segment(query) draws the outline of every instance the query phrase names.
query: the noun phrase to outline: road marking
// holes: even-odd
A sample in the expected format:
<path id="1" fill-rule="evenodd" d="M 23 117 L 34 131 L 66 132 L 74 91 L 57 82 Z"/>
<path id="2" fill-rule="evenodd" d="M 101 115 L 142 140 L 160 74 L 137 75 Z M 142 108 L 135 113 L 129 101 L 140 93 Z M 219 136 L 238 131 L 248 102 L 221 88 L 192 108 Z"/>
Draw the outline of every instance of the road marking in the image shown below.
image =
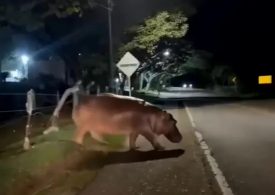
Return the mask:
<path id="1" fill-rule="evenodd" d="M 228 183 L 227 182 L 225 177 L 219 167 L 217 162 L 213 156 L 211 155 L 211 151 L 209 147 L 203 137 L 201 133 L 196 130 L 196 124 L 190 110 L 186 104 L 185 103 L 185 108 L 190 121 L 193 128 L 194 128 L 195 134 L 196 137 L 200 144 L 200 146 L 204 153 L 208 161 L 216 180 L 221 190 L 223 195 L 234 195 Z"/>

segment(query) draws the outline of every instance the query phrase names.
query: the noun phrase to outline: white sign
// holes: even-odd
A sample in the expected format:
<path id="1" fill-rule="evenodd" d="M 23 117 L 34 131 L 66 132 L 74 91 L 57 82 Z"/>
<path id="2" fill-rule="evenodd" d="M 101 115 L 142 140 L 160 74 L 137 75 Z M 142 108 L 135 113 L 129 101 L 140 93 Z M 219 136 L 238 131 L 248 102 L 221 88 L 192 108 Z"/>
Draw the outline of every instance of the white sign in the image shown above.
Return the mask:
<path id="1" fill-rule="evenodd" d="M 140 62 L 129 52 L 127 52 L 118 63 L 117 66 L 123 73 L 129 77 L 131 77 L 136 70 L 137 70 L 140 65 Z"/>

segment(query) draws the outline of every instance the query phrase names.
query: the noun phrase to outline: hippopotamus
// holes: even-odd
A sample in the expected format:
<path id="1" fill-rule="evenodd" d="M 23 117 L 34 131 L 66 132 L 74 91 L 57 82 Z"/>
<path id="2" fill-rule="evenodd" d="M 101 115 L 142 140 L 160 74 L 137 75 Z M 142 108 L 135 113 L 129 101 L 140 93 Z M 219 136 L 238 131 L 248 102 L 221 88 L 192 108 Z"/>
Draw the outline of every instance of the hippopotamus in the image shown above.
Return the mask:
<path id="1" fill-rule="evenodd" d="M 109 96 L 125 99 L 132 100 L 136 101 L 141 104 L 146 105 L 154 105 L 150 103 L 145 101 L 145 100 L 139 98 L 127 96 L 120 95 L 109 93 L 103 93 L 98 95 L 99 96 Z"/>
<path id="2" fill-rule="evenodd" d="M 136 149 L 135 143 L 138 136 L 141 135 L 145 137 L 152 145 L 154 149 L 159 150 L 163 148 L 157 139 L 158 136 L 163 135 L 170 141 L 174 143 L 178 143 L 182 140 L 182 136 L 179 131 L 176 125 L 177 122 L 172 115 L 164 111 L 157 107 L 150 105 L 140 104 L 137 100 L 115 97 L 117 96 L 81 96 L 79 103 L 74 110 L 73 115 L 73 120 L 76 126 L 76 132 L 74 141 L 79 144 L 83 144 L 84 135 L 89 134 L 93 137 L 95 135 L 99 137 L 103 135 L 125 135 L 129 136 L 129 141 L 130 149 Z"/>

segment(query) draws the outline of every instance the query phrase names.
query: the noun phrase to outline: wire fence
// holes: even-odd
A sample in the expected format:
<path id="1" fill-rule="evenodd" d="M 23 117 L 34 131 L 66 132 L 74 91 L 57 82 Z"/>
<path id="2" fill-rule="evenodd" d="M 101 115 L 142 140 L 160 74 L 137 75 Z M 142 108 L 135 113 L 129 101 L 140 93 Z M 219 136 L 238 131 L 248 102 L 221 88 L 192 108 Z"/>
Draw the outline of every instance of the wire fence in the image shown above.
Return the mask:
<path id="1" fill-rule="evenodd" d="M 24 140 L 23 149 L 28 151 L 31 147 L 30 140 L 33 136 L 40 135 L 51 123 L 51 116 L 54 110 L 57 106 L 60 100 L 59 91 L 55 94 L 48 93 L 35 93 L 35 91 L 31 89 L 26 93 L 0 93 L 0 135 L 2 139 L 0 141 L 0 148 L 4 148 L 10 144 L 19 141 L 23 139 Z M 67 108 L 71 109 L 66 106 L 64 113 L 64 120 L 63 122 L 67 120 Z M 72 99 L 67 100 L 63 106 L 72 104 Z"/>
<path id="2" fill-rule="evenodd" d="M 1 111 L 0 109 L 0 113 L 9 113 L 22 112 L 26 112 L 26 109 L 19 109 L 17 110 L 5 110 Z M 55 105 L 51 106 L 48 106 L 36 107 L 35 111 L 36 110 L 41 110 L 45 109 L 54 108 L 57 106 Z"/>
<path id="3" fill-rule="evenodd" d="M 8 126 L 12 125 L 23 119 L 26 119 L 28 115 L 27 114 L 26 109 L 24 110 L 14 110 L 0 111 L 0 115 L 2 113 L 12 113 L 16 112 L 23 113 L 22 115 L 12 119 L 4 121 L 2 121 L 2 125 L 1 123 L 0 128 L 1 129 Z M 36 108 L 35 112 L 31 115 L 34 116 L 35 116 L 39 115 L 44 117 L 48 115 L 47 114 L 45 111 L 52 111 L 56 108 L 56 104 L 55 106 L 42 107 Z M 67 105 L 72 104 L 72 101 L 68 101 L 63 105 Z"/>
<path id="4" fill-rule="evenodd" d="M 3 123 L 13 119 L 27 115 L 26 105 L 27 99 L 27 93 L 0 93 L 0 121 L 3 125 Z M 43 113 L 51 111 L 55 108 L 58 103 L 60 97 L 58 91 L 56 94 L 50 93 L 35 93 L 35 99 L 36 105 L 34 109 L 34 113 L 38 112 Z"/>
<path id="5" fill-rule="evenodd" d="M 15 113 L 26 112 L 26 108 L 25 105 L 27 97 L 27 94 L 25 93 L 0 93 L 0 100 L 5 98 L 4 104 L 2 100 L 2 105 L 0 105 L 0 113 Z M 55 108 L 59 100 L 59 94 L 36 93 L 35 95 L 36 101 L 37 106 L 36 106 L 35 110 L 40 110 L 52 108 Z M 9 107 L 14 107 L 10 109 L 3 109 L 3 107 L 6 108 Z M 19 108 L 13 108 L 15 107 L 21 107 Z M 18 98 L 13 98 L 16 97 Z"/>

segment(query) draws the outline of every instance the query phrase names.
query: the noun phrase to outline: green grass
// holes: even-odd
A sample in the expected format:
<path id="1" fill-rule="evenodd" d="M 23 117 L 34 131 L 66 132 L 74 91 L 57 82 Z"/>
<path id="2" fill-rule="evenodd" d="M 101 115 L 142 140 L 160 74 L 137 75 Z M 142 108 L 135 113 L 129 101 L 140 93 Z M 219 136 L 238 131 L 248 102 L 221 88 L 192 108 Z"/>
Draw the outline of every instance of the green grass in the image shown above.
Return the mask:
<path id="1" fill-rule="evenodd" d="M 10 155 L 7 150 L 6 154 L 0 159 L 0 184 L 1 194 L 6 193 L 19 184 L 22 185 L 29 183 L 33 179 L 41 176 L 45 174 L 45 170 L 51 167 L 50 166 L 63 161 L 67 158 L 74 152 L 79 150 L 79 146 L 69 141 L 60 141 L 58 140 L 52 141 L 48 140 L 38 144 L 32 149 L 26 152 L 19 149 L 15 155 L 14 153 L 14 149 Z"/>
<path id="2" fill-rule="evenodd" d="M 125 143 L 126 138 L 125 136 L 121 136 L 117 135 L 115 136 L 106 136 L 105 135 L 104 140 L 107 141 L 110 146 L 117 147 L 123 147 L 124 141 Z"/>
<path id="3" fill-rule="evenodd" d="M 67 125 L 58 132 L 47 135 L 40 135 L 31 139 L 31 142 L 34 143 L 34 148 L 28 151 L 23 151 L 22 146 L 22 142 L 15 143 L 7 147 L 0 152 L 0 195 L 9 194 L 10 191 L 25 185 L 29 185 L 38 178 L 46 177 L 46 170 L 54 167 L 57 165 L 66 161 L 74 154 L 81 154 L 76 157 L 81 158 L 82 152 L 84 153 L 83 148 L 71 141 L 74 133 L 74 125 Z M 56 173 L 58 177 L 49 179 L 49 181 L 45 182 L 35 190 L 39 195 L 50 194 L 52 195 L 57 194 L 75 194 L 87 184 L 92 181 L 96 174 L 96 170 L 87 168 L 77 170 L 76 167 L 69 168 L 64 165 L 59 168 L 65 170 L 59 170 Z M 98 143 L 87 137 L 85 141 L 85 147 L 92 149 L 98 145 L 102 146 L 109 149 L 115 149 L 123 147 L 125 140 L 125 136 L 106 136 L 105 140 L 110 143 L 107 145 Z M 99 157 L 97 159 L 104 161 L 104 158 Z M 90 162 L 81 162 L 83 164 L 89 164 Z M 93 156 L 94 152 L 90 152 L 89 155 Z M 104 162 L 99 163 L 103 165 Z M 87 161 L 91 160 L 87 158 Z"/>

